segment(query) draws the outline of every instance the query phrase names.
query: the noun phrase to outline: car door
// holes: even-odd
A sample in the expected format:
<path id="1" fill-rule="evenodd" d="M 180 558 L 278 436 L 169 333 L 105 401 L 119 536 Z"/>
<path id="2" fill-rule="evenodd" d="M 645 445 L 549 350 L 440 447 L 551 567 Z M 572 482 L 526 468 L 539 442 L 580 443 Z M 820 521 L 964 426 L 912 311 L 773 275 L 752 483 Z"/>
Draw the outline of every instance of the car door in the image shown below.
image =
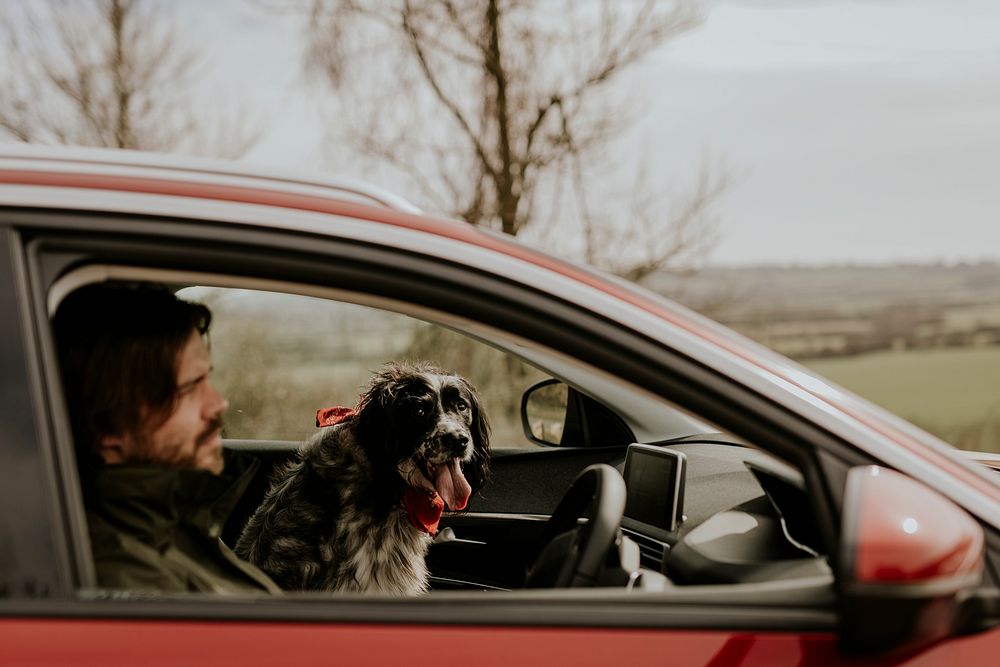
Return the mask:
<path id="1" fill-rule="evenodd" d="M 10 263 L 5 264 L 7 313 L 22 334 L 9 349 L 20 350 L 22 387 L 33 400 L 16 443 L 35 471 L 33 497 L 51 538 L 43 541 L 20 521 L 9 530 L 19 566 L 9 572 L 18 592 L 3 600 L 0 633 L 8 655 L 17 662 L 60 661 L 70 645 L 75 660 L 107 663 L 109 648 L 117 660 L 169 664 L 186 656 L 207 662 L 238 661 L 242 664 L 342 660 L 355 664 L 384 664 L 391 660 L 425 665 L 469 659 L 481 664 L 602 664 L 627 661 L 639 664 L 847 664 L 837 645 L 837 598 L 833 581 L 803 582 L 799 585 L 705 586 L 649 592 L 586 589 L 502 593 L 435 593 L 413 600 L 296 595 L 281 599 L 146 598 L 95 592 L 87 564 L 88 548 L 46 318 L 57 293 L 81 281 L 111 277 L 263 289 L 372 304 L 417 315 L 481 337 L 558 351 L 558 356 L 644 393 L 659 396 L 791 462 L 808 482 L 811 511 L 824 539 L 837 546 L 841 482 L 850 466 L 873 462 L 865 452 L 635 331 L 513 276 L 500 257 L 494 270 L 462 263 L 464 248 L 412 232 L 397 244 L 376 241 L 385 233 L 377 224 L 354 221 L 357 234 L 341 236 L 253 226 L 238 211 L 220 205 L 200 219 L 25 211 L 5 215 Z M 524 489 L 555 478 L 518 472 L 518 467 L 553 461 L 567 469 L 616 452 L 553 452 L 498 457 L 499 478 L 522 479 Z M 998 640 L 995 632 L 977 634 L 920 652 L 912 664 L 935 664 L 956 649 L 977 660 Z M 45 594 L 31 588 L 31 552 L 51 548 L 37 563 Z M 875 664 L 903 664 L 910 656 L 875 659 Z M 506 481 L 511 497 L 521 493 L 516 482 Z M 60 645 L 42 638 L 62 637 Z M 524 514 L 516 505 L 507 514 Z"/>

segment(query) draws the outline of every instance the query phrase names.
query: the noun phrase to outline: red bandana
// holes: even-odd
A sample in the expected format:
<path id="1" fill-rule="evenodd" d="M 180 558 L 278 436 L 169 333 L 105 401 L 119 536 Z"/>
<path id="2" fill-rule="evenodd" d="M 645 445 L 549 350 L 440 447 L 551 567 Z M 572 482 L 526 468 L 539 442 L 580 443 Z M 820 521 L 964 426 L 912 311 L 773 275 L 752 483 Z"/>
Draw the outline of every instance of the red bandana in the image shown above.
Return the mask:
<path id="1" fill-rule="evenodd" d="M 429 495 L 425 492 L 416 490 L 408 485 L 404 485 L 403 501 L 409 518 L 413 526 L 419 530 L 432 536 L 436 535 L 439 522 L 445 506 L 443 499 L 436 493 Z M 341 423 L 356 414 L 356 409 L 341 406 L 319 409 L 316 414 L 316 427 L 327 427 Z"/>
<path id="2" fill-rule="evenodd" d="M 356 409 L 340 406 L 327 408 L 318 410 L 316 414 L 316 427 L 326 427 L 335 425 L 347 420 L 350 417 L 356 414 Z"/>
<path id="3" fill-rule="evenodd" d="M 408 485 L 404 485 L 403 501 L 412 525 L 422 532 L 435 536 L 437 532 L 438 526 L 445 504 L 439 494 L 435 493 L 430 497 L 426 492 L 414 489 Z"/>

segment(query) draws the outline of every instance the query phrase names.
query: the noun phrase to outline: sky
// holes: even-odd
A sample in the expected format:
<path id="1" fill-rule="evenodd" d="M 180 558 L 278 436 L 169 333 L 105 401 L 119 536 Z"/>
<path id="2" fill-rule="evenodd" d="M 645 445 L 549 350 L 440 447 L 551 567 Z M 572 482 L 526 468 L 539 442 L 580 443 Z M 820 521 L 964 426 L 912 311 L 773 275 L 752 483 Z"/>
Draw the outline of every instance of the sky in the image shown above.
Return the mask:
<path id="1" fill-rule="evenodd" d="M 731 175 L 733 184 L 715 206 L 720 238 L 709 259 L 717 265 L 822 264 L 1000 260 L 1000 2 L 987 0 L 707 0 L 704 24 L 656 50 L 620 89 L 622 95 L 636 96 L 637 122 L 619 148 L 625 159 L 647 162 L 656 186 L 671 193 L 689 181 L 706 154 Z M 323 147 L 325 90 L 301 76 L 301 18 L 261 10 L 262 2 L 243 0 L 181 0 L 167 5 L 209 55 L 205 86 L 250 102 L 266 132 L 245 160 L 298 171 L 333 170 L 351 176 L 349 164 L 333 164 Z M 406 185 L 387 176 L 379 184 L 407 195 Z"/>
<path id="2" fill-rule="evenodd" d="M 721 152 L 741 179 L 720 205 L 721 240 L 712 258 L 716 263 L 875 263 L 910 260 L 955 262 L 1000 257 L 1000 36 L 1000 2 L 908 0 L 899 2 L 731 2 L 714 5 L 703 28 L 685 35 L 658 54 L 650 76 L 672 92 L 650 116 L 650 145 L 674 146 L 673 156 L 692 155 L 700 144 Z M 679 161 L 665 159 L 661 171 L 668 173 Z"/>

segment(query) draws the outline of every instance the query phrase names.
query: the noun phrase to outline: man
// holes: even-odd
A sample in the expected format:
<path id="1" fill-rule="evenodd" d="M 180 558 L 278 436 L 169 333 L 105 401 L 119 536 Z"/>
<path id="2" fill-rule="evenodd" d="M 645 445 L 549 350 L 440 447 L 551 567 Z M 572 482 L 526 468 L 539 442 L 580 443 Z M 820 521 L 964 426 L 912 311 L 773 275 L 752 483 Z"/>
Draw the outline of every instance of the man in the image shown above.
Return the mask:
<path id="1" fill-rule="evenodd" d="M 79 465 L 98 586 L 133 591 L 280 592 L 276 585 L 261 571 L 237 557 L 219 538 L 224 521 L 252 477 L 257 463 L 224 459 L 221 440 L 221 416 L 229 405 L 210 383 L 211 360 L 206 338 L 212 315 L 205 306 L 180 300 L 165 287 L 146 284 L 104 283 L 86 286 L 64 298 L 53 321 Z"/>

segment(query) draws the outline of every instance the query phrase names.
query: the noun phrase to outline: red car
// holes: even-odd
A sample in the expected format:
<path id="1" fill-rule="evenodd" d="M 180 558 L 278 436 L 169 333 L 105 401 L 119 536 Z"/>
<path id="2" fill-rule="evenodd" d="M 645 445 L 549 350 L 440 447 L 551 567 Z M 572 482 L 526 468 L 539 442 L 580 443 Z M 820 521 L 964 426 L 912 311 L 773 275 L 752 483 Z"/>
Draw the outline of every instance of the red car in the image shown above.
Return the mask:
<path id="1" fill-rule="evenodd" d="M 931 436 L 703 317 L 618 279 L 544 255 L 497 234 L 422 214 L 404 201 L 358 184 L 250 171 L 243 167 L 132 153 L 7 147 L 0 148 L 0 363 L 3 381 L 0 500 L 0 664 L 345 664 L 790 665 L 997 665 L 1000 654 L 1000 477 Z M 292 594 L 281 597 L 133 594 L 96 588 L 49 318 L 62 298 L 84 283 L 119 279 L 164 282 L 213 307 L 213 361 L 231 404 L 226 446 L 252 453 L 270 468 L 293 455 L 310 428 L 308 411 L 356 398 L 349 393 L 379 361 L 404 352 L 462 368 L 478 384 L 495 424 L 492 480 L 462 513 L 447 514 L 429 556 L 433 590 L 417 598 Z M 263 491 L 263 477 L 222 535 L 231 542 Z M 553 547 L 543 536 L 555 527 L 573 537 L 571 546 Z M 567 492 L 574 510 L 551 515 Z M 559 576 L 526 576 L 547 569 Z"/>

